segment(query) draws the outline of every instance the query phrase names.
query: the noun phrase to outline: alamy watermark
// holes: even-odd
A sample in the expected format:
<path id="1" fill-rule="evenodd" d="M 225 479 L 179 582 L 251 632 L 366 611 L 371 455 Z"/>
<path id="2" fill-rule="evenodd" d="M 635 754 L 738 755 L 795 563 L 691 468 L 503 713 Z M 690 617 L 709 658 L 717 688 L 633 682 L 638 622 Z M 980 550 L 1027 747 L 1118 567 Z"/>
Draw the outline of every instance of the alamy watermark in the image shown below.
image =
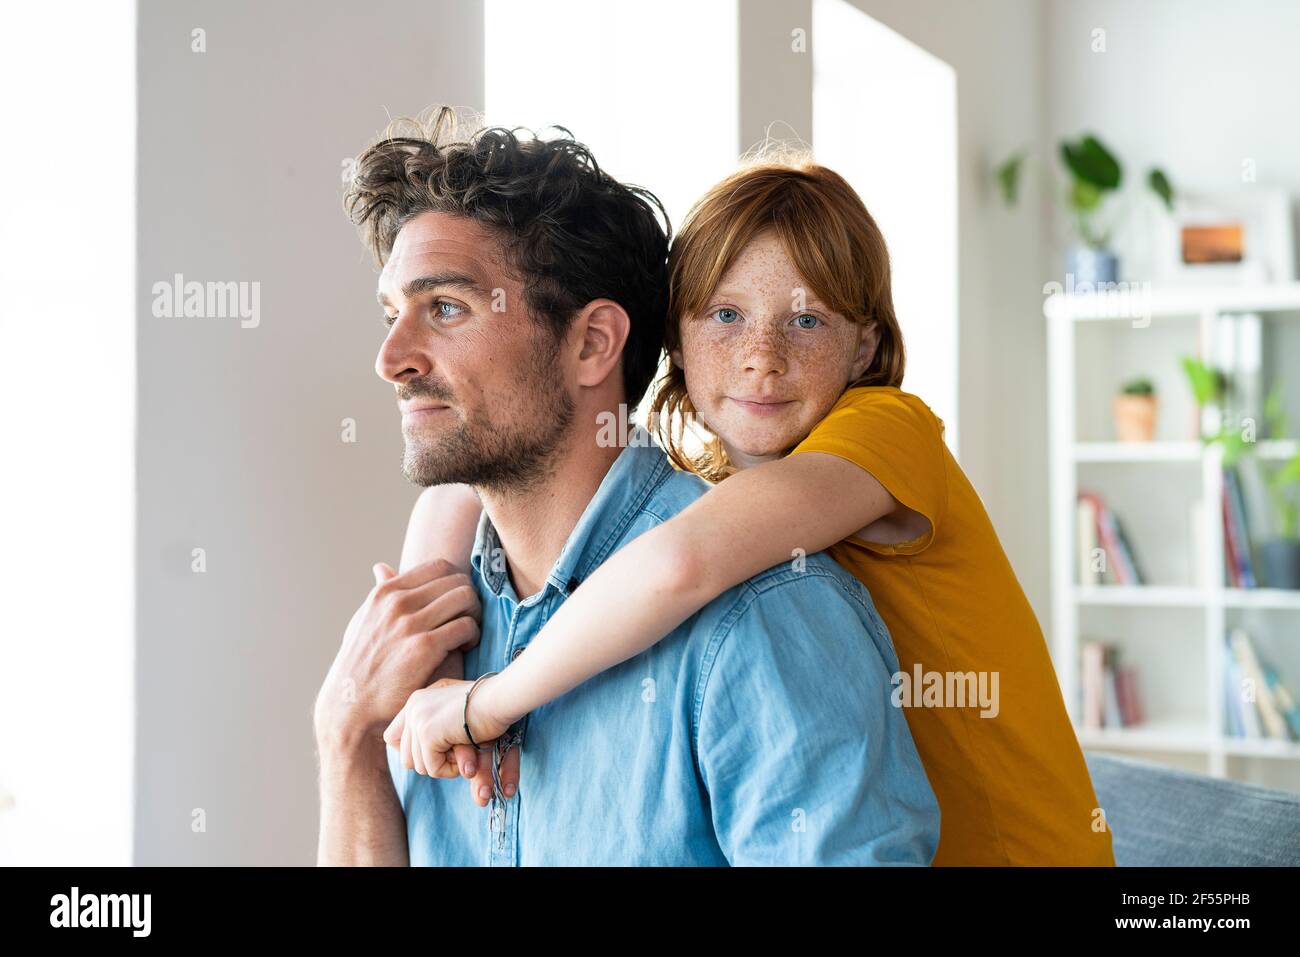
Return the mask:
<path id="1" fill-rule="evenodd" d="M 51 899 L 50 926 L 57 928 L 130 928 L 134 937 L 148 937 L 151 930 L 151 894 L 82 894 L 77 886 L 73 886 L 69 894 L 56 894 Z"/>
<path id="2" fill-rule="evenodd" d="M 1107 318 L 1131 318 L 1133 328 L 1147 328 L 1151 322 L 1152 283 L 1148 281 L 1136 282 L 1127 281 L 1117 282 L 1106 282 L 1076 281 L 1073 273 L 1067 273 L 1065 284 L 1053 280 L 1044 284 L 1042 291 L 1044 296 L 1062 295 L 1099 295 L 1100 314 Z"/>
<path id="3" fill-rule="evenodd" d="M 596 437 L 597 446 L 603 448 L 647 447 L 653 444 L 652 438 L 646 430 L 630 419 L 627 404 L 620 402 L 617 413 L 606 409 L 596 414 L 596 422 L 598 429 Z"/>
<path id="4" fill-rule="evenodd" d="M 240 318 L 242 328 L 256 328 L 260 323 L 260 282 L 237 281 L 215 282 L 185 281 L 182 274 L 176 273 L 172 282 L 158 281 L 153 284 L 152 314 L 159 318 Z"/>
<path id="5" fill-rule="evenodd" d="M 916 663 L 911 673 L 901 671 L 894 673 L 890 682 L 895 686 L 890 699 L 895 707 L 980 707 L 980 718 L 994 718 L 999 712 L 999 672 L 948 672 L 924 671 L 920 663 Z"/>

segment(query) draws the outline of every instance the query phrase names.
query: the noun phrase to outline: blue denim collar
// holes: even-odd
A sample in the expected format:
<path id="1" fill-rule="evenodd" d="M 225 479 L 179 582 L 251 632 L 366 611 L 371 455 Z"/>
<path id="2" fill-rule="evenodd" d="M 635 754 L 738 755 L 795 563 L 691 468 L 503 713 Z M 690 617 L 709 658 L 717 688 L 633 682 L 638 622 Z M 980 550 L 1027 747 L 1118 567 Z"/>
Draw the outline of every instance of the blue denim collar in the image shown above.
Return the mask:
<path id="1" fill-rule="evenodd" d="M 539 601 L 552 588 L 567 597 L 611 552 L 628 525 L 643 508 L 654 490 L 673 470 L 670 460 L 642 426 L 633 424 L 628 435 L 629 442 L 611 465 L 572 531 L 538 595 L 525 600 L 530 604 L 534 597 Z M 480 517 L 471 558 L 473 568 L 494 594 L 500 595 L 508 582 L 507 562 L 496 531 L 485 509 Z M 492 562 L 492 555 L 500 556 L 498 561 Z"/>

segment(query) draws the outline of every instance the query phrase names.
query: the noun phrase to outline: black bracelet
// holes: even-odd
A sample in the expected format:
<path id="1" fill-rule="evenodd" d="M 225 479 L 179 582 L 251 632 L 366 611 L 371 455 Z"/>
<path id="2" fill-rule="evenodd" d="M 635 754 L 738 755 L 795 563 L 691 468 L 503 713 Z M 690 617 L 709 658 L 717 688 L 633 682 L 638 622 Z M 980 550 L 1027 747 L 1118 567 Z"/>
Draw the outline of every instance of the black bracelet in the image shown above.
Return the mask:
<path id="1" fill-rule="evenodd" d="M 475 742 L 470 731 L 468 721 L 468 710 L 470 697 L 475 689 L 481 681 L 488 677 L 498 674 L 500 672 L 492 671 L 480 676 L 466 693 L 463 720 L 463 727 L 470 744 L 477 750 L 482 751 L 491 750 L 482 746 Z"/>

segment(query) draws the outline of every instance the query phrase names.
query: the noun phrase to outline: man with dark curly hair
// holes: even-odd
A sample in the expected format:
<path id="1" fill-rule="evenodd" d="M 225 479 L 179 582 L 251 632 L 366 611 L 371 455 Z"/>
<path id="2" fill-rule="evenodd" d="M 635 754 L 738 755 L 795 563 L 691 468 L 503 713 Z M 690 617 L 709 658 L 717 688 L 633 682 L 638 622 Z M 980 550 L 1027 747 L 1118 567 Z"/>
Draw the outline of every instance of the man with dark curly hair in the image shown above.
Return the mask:
<path id="1" fill-rule="evenodd" d="M 382 269 L 378 294 L 389 330 L 374 367 L 395 390 L 405 440 L 404 473 L 424 491 L 412 519 L 400 573 L 376 564 L 376 585 L 353 618 L 315 704 L 315 732 L 321 764 L 321 864 L 927 864 L 938 841 L 938 810 L 901 712 L 888 705 L 889 675 L 899 668 L 886 631 L 861 584 L 820 553 L 800 568 L 775 567 L 726 592 L 646 652 L 621 663 L 523 718 L 487 752 L 457 749 L 458 767 L 491 786 L 485 799 L 454 778 L 435 777 L 419 757 L 387 746 L 382 735 L 411 694 L 443 675 L 477 677 L 502 669 L 527 646 L 566 597 L 614 550 L 685 508 L 709 487 L 693 474 L 676 470 L 639 425 L 618 445 L 601 439 L 645 393 L 660 359 L 667 305 L 668 219 L 652 193 L 614 181 L 568 133 L 549 140 L 497 128 L 457 137 L 454 113 L 443 107 L 432 121 L 400 122 L 358 158 L 345 204 Z M 497 787 L 502 758 L 517 762 L 518 790 Z"/>

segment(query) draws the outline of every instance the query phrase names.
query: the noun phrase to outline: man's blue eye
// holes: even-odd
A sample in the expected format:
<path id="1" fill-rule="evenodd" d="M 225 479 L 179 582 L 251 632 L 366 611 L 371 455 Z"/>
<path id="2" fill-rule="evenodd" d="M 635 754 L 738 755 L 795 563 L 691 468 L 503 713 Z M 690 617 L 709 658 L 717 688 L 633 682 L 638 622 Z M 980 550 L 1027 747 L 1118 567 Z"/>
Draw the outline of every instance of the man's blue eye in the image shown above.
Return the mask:
<path id="1" fill-rule="evenodd" d="M 739 317 L 736 310 L 725 307 L 716 310 L 715 315 L 719 320 L 725 324 L 729 324 Z"/>
<path id="2" fill-rule="evenodd" d="M 815 328 L 820 322 L 818 317 L 808 314 L 804 314 L 797 316 L 795 321 L 800 324 L 799 327 L 803 329 L 810 329 Z M 805 324 L 801 321 L 807 319 L 812 320 L 812 324 Z"/>
<path id="3" fill-rule="evenodd" d="M 438 301 L 436 304 L 439 310 L 439 315 L 444 318 L 448 318 L 459 314 L 464 311 L 462 307 L 454 303 L 447 301 Z"/>

